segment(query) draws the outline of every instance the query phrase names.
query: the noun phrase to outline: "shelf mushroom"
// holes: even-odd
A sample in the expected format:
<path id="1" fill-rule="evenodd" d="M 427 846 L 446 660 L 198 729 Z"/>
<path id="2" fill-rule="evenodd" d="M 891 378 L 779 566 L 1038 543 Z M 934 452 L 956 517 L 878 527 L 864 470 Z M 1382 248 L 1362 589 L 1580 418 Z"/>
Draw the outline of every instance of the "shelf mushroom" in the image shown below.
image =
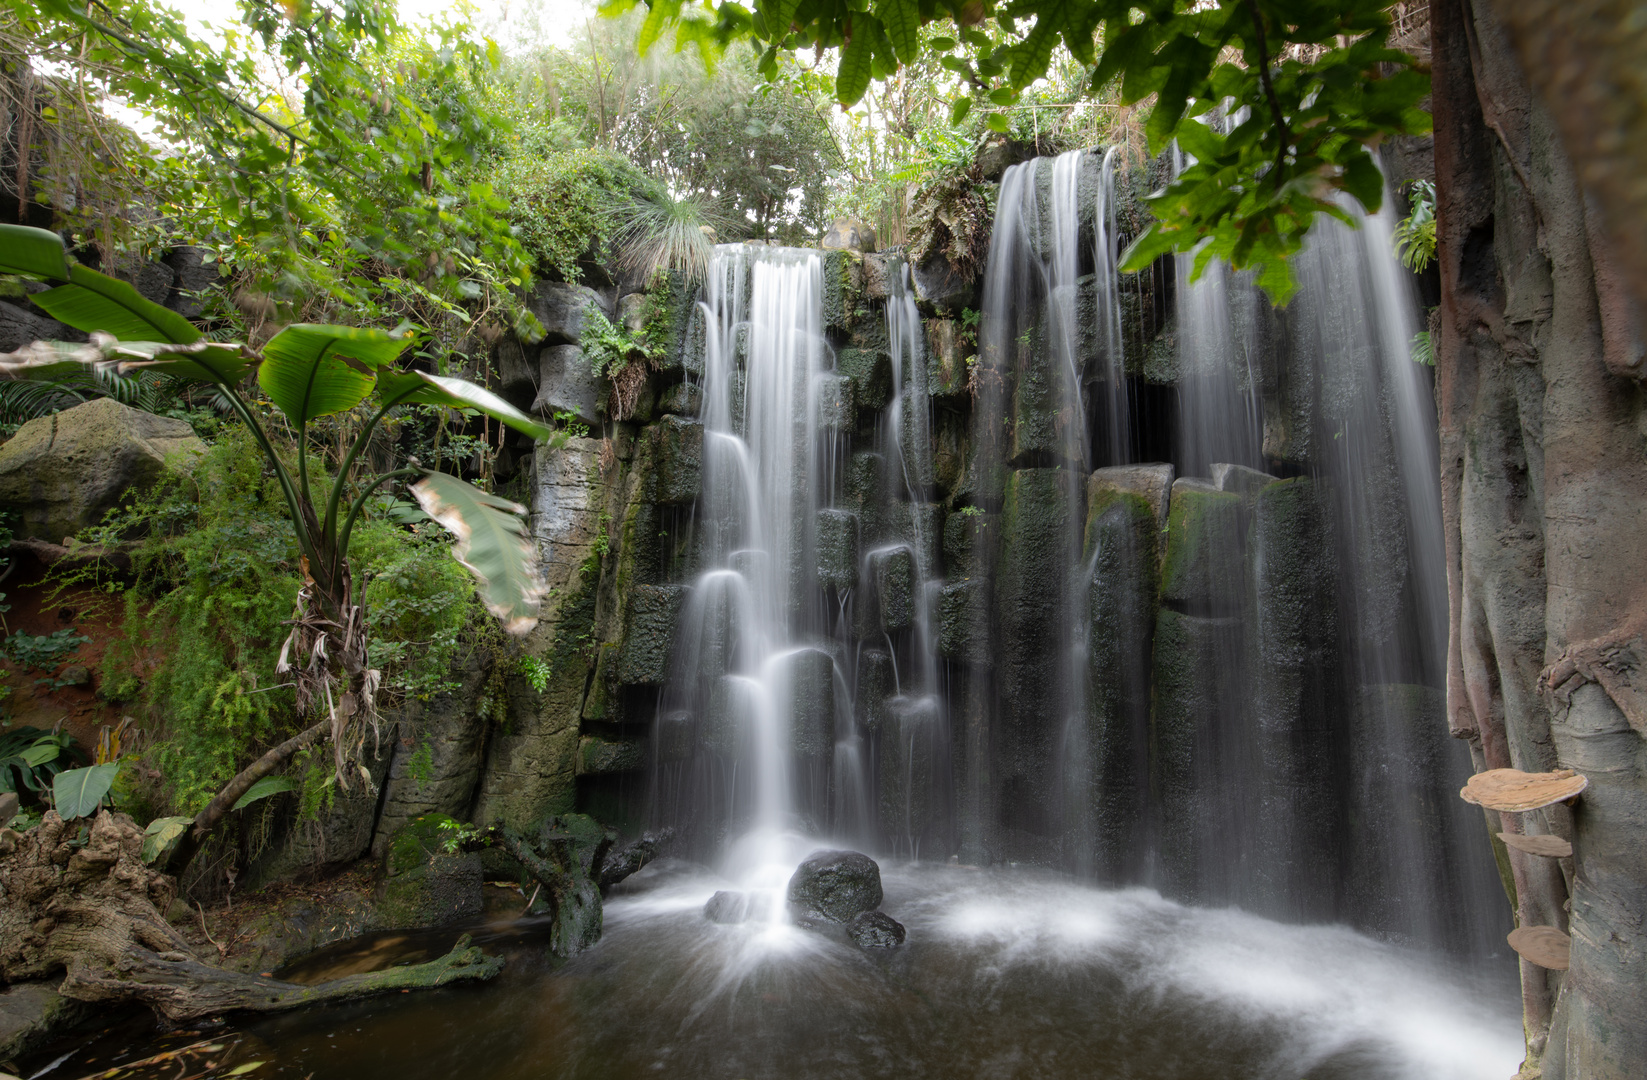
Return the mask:
<path id="1" fill-rule="evenodd" d="M 1542 926 L 1524 926 L 1512 931 L 1507 938 L 1508 943 L 1521 957 L 1538 966 L 1551 970 L 1568 970 L 1571 940 L 1568 935 L 1552 927 Z"/>
<path id="2" fill-rule="evenodd" d="M 1570 770 L 1560 770 L 1544 773 L 1527 773 L 1513 769 L 1494 769 L 1475 774 L 1459 793 L 1465 801 L 1493 810 L 1504 812 L 1523 812 L 1566 801 L 1579 795 L 1587 786 L 1587 778 Z"/>
<path id="3" fill-rule="evenodd" d="M 1570 857 L 1573 853 L 1572 843 L 1561 837 L 1549 834 L 1526 834 L 1499 832 L 1498 836 L 1506 846 L 1532 855 L 1559 858 Z"/>

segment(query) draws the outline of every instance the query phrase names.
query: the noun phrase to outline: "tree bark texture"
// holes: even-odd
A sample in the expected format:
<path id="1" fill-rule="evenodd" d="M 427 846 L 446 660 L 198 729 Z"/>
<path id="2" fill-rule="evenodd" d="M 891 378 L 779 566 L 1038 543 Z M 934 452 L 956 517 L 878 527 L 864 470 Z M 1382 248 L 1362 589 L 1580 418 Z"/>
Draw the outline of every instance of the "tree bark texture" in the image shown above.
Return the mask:
<path id="1" fill-rule="evenodd" d="M 1502 816 L 1491 831 L 1554 833 L 1574 841 L 1574 858 L 1562 861 L 1501 848 L 1520 925 L 1554 926 L 1573 935 L 1571 967 L 1565 975 L 1521 961 L 1528 1052 L 1523 1077 L 1604 1079 L 1647 1076 L 1647 862 L 1639 839 L 1647 822 L 1647 744 L 1606 688 L 1629 685 L 1627 636 L 1647 600 L 1647 392 L 1624 358 L 1638 311 L 1618 282 L 1606 236 L 1562 146 L 1556 123 L 1528 81 L 1507 33 L 1486 0 L 1434 0 L 1431 10 L 1441 314 L 1437 351 L 1443 502 L 1449 565 L 1448 716 L 1454 735 L 1470 740 L 1477 768 L 1578 769 L 1592 784 L 1577 804 Z"/>
<path id="2" fill-rule="evenodd" d="M 1564 148 L 1577 167 L 1577 181 L 1598 200 L 1602 213 L 1596 216 L 1596 235 L 1609 237 L 1616 254 L 1596 252 L 1596 285 L 1604 306 L 1619 304 L 1609 292 L 1633 293 L 1636 303 L 1647 308 L 1647 23 L 1639 0 L 1492 0 L 1493 11 L 1503 23 L 1534 88 L 1549 109 Z M 1636 375 L 1647 372 L 1639 342 L 1629 366 Z"/>
<path id="3" fill-rule="evenodd" d="M 65 821 L 50 811 L 40 825 L 23 834 L 7 833 L 0 849 L 0 983 L 37 979 L 64 972 L 60 994 L 84 1002 L 141 1002 L 174 1023 L 239 1010 L 267 1012 L 324 1002 L 493 977 L 504 963 L 461 940 L 448 955 L 429 963 L 354 975 L 311 987 L 227 971 L 200 961 L 184 938 L 160 914 L 176 896 L 173 879 L 141 863 L 142 831 L 125 815 L 102 811 L 92 821 Z"/>

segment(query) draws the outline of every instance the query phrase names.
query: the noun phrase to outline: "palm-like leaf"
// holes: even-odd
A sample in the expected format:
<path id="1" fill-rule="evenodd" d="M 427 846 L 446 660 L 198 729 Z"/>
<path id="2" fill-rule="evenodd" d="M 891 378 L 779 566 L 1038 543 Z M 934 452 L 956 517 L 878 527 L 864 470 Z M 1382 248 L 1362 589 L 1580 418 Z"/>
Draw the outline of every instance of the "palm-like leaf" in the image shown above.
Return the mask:
<path id="1" fill-rule="evenodd" d="M 511 633 L 522 634 L 533 628 L 546 588 L 539 573 L 537 552 L 524 520 L 525 509 L 512 502 L 483 492 L 468 483 L 444 473 L 428 472 L 410 489 L 424 510 L 457 537 L 452 554 L 475 576 L 484 603 Z"/>
<path id="2" fill-rule="evenodd" d="M 378 375 L 378 391 L 385 402 L 432 405 L 456 409 L 468 408 L 477 410 L 536 439 L 554 439 L 559 435 L 555 430 L 539 422 L 490 391 L 461 379 L 431 375 L 420 372 L 385 372 Z"/>
<path id="3" fill-rule="evenodd" d="M 59 321 L 83 331 L 102 331 L 117 339 L 178 344 L 187 344 L 200 340 L 201 334 L 188 319 L 141 296 L 130 284 L 75 263 L 68 271 L 68 283 L 29 297 L 32 303 Z"/>
<path id="4" fill-rule="evenodd" d="M 53 784 L 54 806 L 59 815 L 66 820 L 88 816 L 95 811 L 112 786 L 118 767 L 117 762 L 58 772 Z"/>
<path id="5" fill-rule="evenodd" d="M 263 363 L 259 367 L 258 380 L 263 389 L 294 425 L 301 426 L 316 418 L 349 410 L 366 398 L 375 386 L 378 369 L 396 359 L 409 341 L 409 336 L 362 328 L 298 324 L 284 329 L 265 346 Z"/>
<path id="6" fill-rule="evenodd" d="M 27 226 L 0 224 L 0 273 L 23 274 L 63 283 L 69 279 L 69 264 L 61 237 L 52 232 Z"/>

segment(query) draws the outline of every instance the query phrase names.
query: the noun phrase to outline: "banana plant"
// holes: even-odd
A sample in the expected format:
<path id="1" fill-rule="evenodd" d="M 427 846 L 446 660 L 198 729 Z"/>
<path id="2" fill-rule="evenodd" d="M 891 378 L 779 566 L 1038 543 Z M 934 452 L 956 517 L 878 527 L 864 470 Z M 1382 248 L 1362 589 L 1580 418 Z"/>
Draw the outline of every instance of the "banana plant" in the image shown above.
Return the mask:
<path id="1" fill-rule="evenodd" d="M 381 677 L 367 663 L 368 630 L 352 581 L 348 556 L 351 534 L 371 496 L 385 485 L 405 481 L 425 511 L 455 535 L 454 555 L 474 575 L 484 605 L 514 634 L 532 628 L 544 590 L 522 508 L 441 472 L 414 466 L 370 476 L 354 476 L 376 428 L 398 406 L 419 404 L 478 411 L 541 441 L 564 438 L 484 388 L 464 380 L 403 368 L 397 363 L 416 333 L 304 323 L 285 327 L 258 350 L 244 343 L 209 341 L 188 319 L 141 296 L 131 285 L 72 261 L 58 234 L 24 226 L 0 225 L 0 273 L 26 275 L 54 286 L 30 296 L 32 304 L 62 323 L 88 333 L 89 342 L 36 341 L 0 358 L 0 378 L 48 380 L 90 367 L 126 374 L 146 370 L 214 385 L 253 435 L 284 495 L 301 556 L 303 578 L 292 623 L 276 668 L 294 684 L 299 712 L 317 722 L 242 771 L 200 813 L 169 867 L 179 870 L 212 827 L 261 779 L 298 751 L 330 734 L 337 780 L 344 788 L 367 773 L 360 761 L 366 732 L 376 721 L 375 694 Z M 312 423 L 369 404 L 367 415 L 329 489 L 315 483 L 307 463 Z M 279 452 L 244 390 L 251 378 L 284 416 L 297 436 L 293 466 Z"/>

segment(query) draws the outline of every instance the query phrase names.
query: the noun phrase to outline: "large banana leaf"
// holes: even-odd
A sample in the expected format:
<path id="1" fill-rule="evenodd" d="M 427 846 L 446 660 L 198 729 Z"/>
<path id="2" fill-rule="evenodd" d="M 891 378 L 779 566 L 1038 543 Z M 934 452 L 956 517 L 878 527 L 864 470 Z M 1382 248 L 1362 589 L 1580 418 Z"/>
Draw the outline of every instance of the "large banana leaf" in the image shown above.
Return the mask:
<path id="1" fill-rule="evenodd" d="M 369 396 L 375 384 L 377 369 L 395 360 L 411 339 L 409 335 L 396 335 L 373 329 L 295 323 L 281 331 L 264 348 L 264 359 L 257 374 L 261 387 L 294 425 L 302 425 L 316 418 L 349 410 Z"/>
<path id="2" fill-rule="evenodd" d="M 425 471 L 424 477 L 410 488 L 425 511 L 457 537 L 452 554 L 476 577 L 483 602 L 511 633 L 524 634 L 535 625 L 541 600 L 547 591 L 539 572 L 537 552 L 524 519 L 525 509 L 510 501 L 488 494 L 449 474 Z"/>
<path id="3" fill-rule="evenodd" d="M 5 224 L 0 226 L 0 273 L 24 274 L 62 283 L 69 279 L 69 264 L 62 238 L 55 233 L 26 226 Z"/>
<path id="4" fill-rule="evenodd" d="M 536 439 L 555 439 L 558 433 L 554 429 L 539 422 L 490 391 L 464 380 L 415 372 L 385 372 L 378 374 L 378 389 L 383 400 L 406 404 L 434 405 L 457 409 L 468 408 L 482 412 Z"/>
<path id="5" fill-rule="evenodd" d="M 54 781 L 54 807 L 60 816 L 66 820 L 92 815 L 111 788 L 119 767 L 117 762 L 59 772 Z"/>
<path id="6" fill-rule="evenodd" d="M 200 340 L 201 334 L 186 318 L 143 297 L 129 284 L 75 263 L 68 269 L 68 284 L 30 296 L 31 302 L 57 320 L 83 331 L 101 331 L 123 340 L 187 344 Z"/>
<path id="7" fill-rule="evenodd" d="M 97 330 L 92 332 L 88 343 L 35 341 L 12 353 L 0 353 L 0 379 L 21 379 L 49 382 L 91 366 L 112 364 L 124 375 L 140 368 L 194 380 L 231 384 L 238 382 L 251 366 L 238 344 L 199 341 L 186 345 L 149 341 L 123 342 Z"/>

